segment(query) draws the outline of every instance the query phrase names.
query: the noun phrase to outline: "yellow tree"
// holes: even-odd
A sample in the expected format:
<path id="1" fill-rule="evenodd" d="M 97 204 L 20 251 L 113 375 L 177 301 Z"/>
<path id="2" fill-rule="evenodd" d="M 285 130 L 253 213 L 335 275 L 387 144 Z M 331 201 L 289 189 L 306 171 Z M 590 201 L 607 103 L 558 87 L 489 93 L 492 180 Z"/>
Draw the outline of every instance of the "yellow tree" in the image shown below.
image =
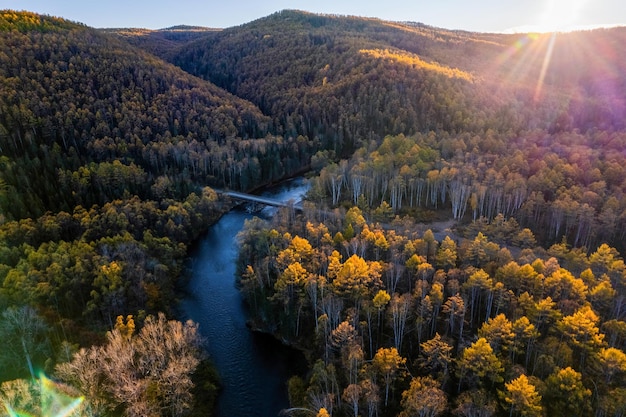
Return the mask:
<path id="1" fill-rule="evenodd" d="M 522 374 L 517 378 L 505 384 L 505 390 L 502 394 L 503 399 L 510 408 L 509 416 L 518 415 L 524 417 L 540 417 L 542 414 L 541 397 L 536 390 L 534 385 L 531 384 L 526 376 Z"/>
<path id="2" fill-rule="evenodd" d="M 307 239 L 295 235 L 291 240 L 288 246 L 278 254 L 277 258 L 278 264 L 281 268 L 285 268 L 288 265 L 297 262 L 308 266 L 309 270 L 314 271 L 317 266 L 314 259 L 315 251 Z"/>
<path id="3" fill-rule="evenodd" d="M 316 417 L 330 417 L 330 415 L 326 408 L 322 407 L 322 409 L 321 407 L 316 415 Z"/>
<path id="4" fill-rule="evenodd" d="M 456 267 L 457 257 L 457 246 L 455 242 L 447 235 L 441 243 L 436 255 L 436 262 L 437 266 L 446 270 Z"/>
<path id="5" fill-rule="evenodd" d="M 397 376 L 402 374 L 402 370 L 406 363 L 406 359 L 400 356 L 396 348 L 380 348 L 377 352 L 373 359 L 373 367 L 381 376 L 385 385 L 385 406 L 388 404 L 389 390 L 394 380 Z"/>
<path id="6" fill-rule="evenodd" d="M 459 391 L 463 380 L 467 381 L 470 386 L 482 385 L 483 381 L 486 379 L 493 383 L 498 383 L 503 381 L 501 374 L 504 370 L 500 361 L 494 353 L 493 350 L 485 338 L 480 338 L 464 350 L 458 361 Z"/>
<path id="7" fill-rule="evenodd" d="M 381 333 L 381 317 L 383 309 L 387 306 L 391 299 L 391 297 L 387 291 L 380 289 L 374 297 L 372 301 L 373 306 L 377 309 L 377 341 Z M 373 353 L 372 345 L 371 324 L 370 325 L 370 355 L 374 354 Z"/>
<path id="8" fill-rule="evenodd" d="M 348 296 L 354 301 L 356 306 L 359 306 L 360 300 L 371 294 L 382 286 L 382 282 L 380 278 L 382 269 L 380 263 L 376 261 L 368 262 L 356 255 L 352 255 L 340 267 L 332 284 L 336 292 L 340 295 L 344 295 Z"/>
<path id="9" fill-rule="evenodd" d="M 500 314 L 484 322 L 478 332 L 478 336 L 486 338 L 495 352 L 498 353 L 502 350 L 506 350 L 512 342 L 515 335 L 512 330 L 512 323 L 508 320 L 504 314 Z"/>
<path id="10" fill-rule="evenodd" d="M 599 318 L 593 310 L 587 305 L 569 316 L 566 316 L 560 321 L 556 323 L 556 327 L 566 339 L 570 345 L 578 351 L 580 360 L 581 368 L 587 356 L 596 352 L 604 345 L 604 334 L 600 333 L 598 326 Z"/>
<path id="11" fill-rule="evenodd" d="M 477 270 L 471 274 L 467 281 L 463 285 L 463 289 L 467 290 L 469 295 L 470 311 L 470 326 L 473 326 L 474 320 L 478 318 L 480 307 L 483 300 L 483 296 L 487 300 L 492 300 L 492 297 L 488 297 L 491 293 L 493 286 L 493 281 L 487 272 L 481 269 Z M 485 316 L 489 317 L 491 308 L 488 306 Z"/>
<path id="12" fill-rule="evenodd" d="M 274 298 L 283 301 L 286 312 L 289 305 L 293 300 L 297 289 L 304 285 L 309 274 L 309 273 L 299 262 L 295 261 L 287 266 L 283 272 L 276 281 L 274 286 L 275 292 Z"/>
<path id="13" fill-rule="evenodd" d="M 510 351 L 510 357 L 512 361 L 516 355 L 526 352 L 526 366 L 528 366 L 528 362 L 531 356 L 533 351 L 532 347 L 535 341 L 539 336 L 539 334 L 535 327 L 526 316 L 523 316 L 512 323 L 513 342 Z"/>

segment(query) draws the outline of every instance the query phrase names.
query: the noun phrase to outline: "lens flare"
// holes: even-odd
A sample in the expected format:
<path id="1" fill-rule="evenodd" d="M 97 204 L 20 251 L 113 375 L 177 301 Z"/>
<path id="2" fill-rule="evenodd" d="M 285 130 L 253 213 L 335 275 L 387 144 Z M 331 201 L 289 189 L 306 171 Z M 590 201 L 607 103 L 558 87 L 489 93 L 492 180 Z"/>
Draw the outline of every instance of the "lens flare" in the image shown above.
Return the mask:
<path id="1" fill-rule="evenodd" d="M 33 392 L 33 397 L 39 399 L 38 404 L 21 404 L 19 408 L 28 408 L 19 410 L 17 405 L 4 402 L 4 407 L 10 417 L 68 417 L 74 415 L 79 416 L 78 412 L 85 397 L 75 397 L 67 394 L 68 388 L 48 378 L 44 374 L 40 374 L 38 379 L 31 381 L 30 385 Z"/>

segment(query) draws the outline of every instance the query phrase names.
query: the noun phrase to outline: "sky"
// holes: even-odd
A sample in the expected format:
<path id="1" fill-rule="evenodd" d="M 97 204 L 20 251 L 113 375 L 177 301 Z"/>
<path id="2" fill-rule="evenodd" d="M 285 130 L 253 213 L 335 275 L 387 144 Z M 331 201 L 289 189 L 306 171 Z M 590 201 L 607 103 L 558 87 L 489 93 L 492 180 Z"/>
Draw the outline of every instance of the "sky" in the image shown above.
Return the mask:
<path id="1" fill-rule="evenodd" d="M 626 0 L 384 0 L 380 1 L 358 0 L 302 0 L 296 1 L 274 0 L 265 1 L 255 0 L 41 0 L 0 0 L 0 9 L 24 10 L 61 17 L 97 28 L 129 27 L 157 29 L 183 24 L 216 28 L 224 28 L 241 25 L 285 9 L 295 9 L 318 13 L 374 17 L 386 20 L 419 22 L 436 27 L 481 32 L 521 32 L 583 29 L 604 26 L 626 25 Z"/>

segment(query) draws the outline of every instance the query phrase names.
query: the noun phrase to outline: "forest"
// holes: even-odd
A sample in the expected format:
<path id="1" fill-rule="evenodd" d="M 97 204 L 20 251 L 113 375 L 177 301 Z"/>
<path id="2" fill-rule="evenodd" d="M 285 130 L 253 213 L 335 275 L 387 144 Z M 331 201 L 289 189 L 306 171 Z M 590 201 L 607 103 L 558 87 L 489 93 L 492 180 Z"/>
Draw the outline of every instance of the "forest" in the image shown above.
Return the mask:
<path id="1" fill-rule="evenodd" d="M 523 228 L 513 219 L 498 215 L 490 222 L 478 221 L 453 232 L 448 229 L 434 231 L 410 217 L 395 216 L 387 201 L 372 209 L 362 197 L 363 211 L 357 205 L 321 210 L 313 203 L 296 219 L 287 209 L 272 221 L 249 221 L 240 237 L 239 286 L 252 309 L 255 326 L 275 334 L 304 349 L 312 368 L 307 380 L 295 375 L 288 383 L 293 409 L 325 410 L 329 415 L 470 416 L 520 415 L 525 416 L 620 416 L 626 406 L 626 324 L 624 320 L 626 268 L 616 249 L 604 243 L 590 251 L 569 245 L 565 239 L 543 249 L 529 228 Z M 326 187 L 328 202 L 333 189 Z"/>
<path id="2" fill-rule="evenodd" d="M 271 221 L 251 220 L 239 236 L 238 285 L 251 310 L 251 326 L 303 350 L 310 367 L 308 374 L 289 379 L 290 416 L 623 416 L 626 412 L 626 269 L 622 255 L 626 236 L 626 60 L 624 28 L 553 34 L 502 35 L 452 31 L 425 25 L 285 10 L 238 27 L 220 30 L 182 26 L 155 31 L 131 28 L 98 30 L 62 18 L 6 10 L 0 11 L 0 338 L 6 347 L 0 354 L 0 397 L 8 413 L 25 412 L 36 415 L 69 410 L 67 415 L 156 416 L 210 415 L 220 386 L 196 323 L 176 321 L 176 303 L 185 282 L 185 263 L 192 245 L 233 203 L 215 193 L 217 188 L 251 191 L 306 173 L 311 185 L 302 213 L 282 209 Z"/>

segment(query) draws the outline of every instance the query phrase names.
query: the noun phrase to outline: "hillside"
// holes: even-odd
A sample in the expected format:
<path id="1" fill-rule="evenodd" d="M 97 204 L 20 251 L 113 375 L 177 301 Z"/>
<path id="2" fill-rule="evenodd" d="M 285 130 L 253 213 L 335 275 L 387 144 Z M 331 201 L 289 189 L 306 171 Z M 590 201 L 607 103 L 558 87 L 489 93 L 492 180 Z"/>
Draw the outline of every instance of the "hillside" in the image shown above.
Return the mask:
<path id="1" fill-rule="evenodd" d="M 348 153 L 356 143 L 390 134 L 410 134 L 432 130 L 479 132 L 489 129 L 514 131 L 553 128 L 560 114 L 570 114 L 573 119 L 567 129 L 597 126 L 623 128 L 624 109 L 623 95 L 625 55 L 619 44 L 626 36 L 624 29 L 558 35 L 551 49 L 549 35 L 502 35 L 449 31 L 418 24 L 407 24 L 360 18 L 315 15 L 296 11 L 283 11 L 248 24 L 214 33 L 183 48 L 173 60 L 180 67 L 255 103 L 290 135 L 302 134 L 311 138 L 318 136 L 342 151 L 340 144 L 346 142 Z M 551 60 L 543 79 L 543 93 L 537 102 L 535 96 L 545 59 Z M 596 109 L 594 117 L 584 112 L 590 105 Z M 612 96 L 605 97 L 607 87 L 611 88 Z"/>
<path id="2" fill-rule="evenodd" d="M 192 182 L 225 184 L 245 188 L 282 176 L 282 160 L 265 162 L 265 149 L 273 147 L 280 151 L 281 146 L 270 134 L 270 121 L 256 106 L 185 72 L 110 35 L 71 22 L 24 13 L 18 14 L 8 11 L 1 14 L 0 49 L 0 145 L 3 155 L 0 176 L 6 188 L 0 207 L 5 218 L 14 219 L 40 215 L 46 211 L 68 210 L 79 204 L 86 206 L 105 202 L 122 195 L 125 179 L 104 191 L 94 186 L 84 192 L 84 182 L 95 181 L 97 167 L 89 165 L 117 161 L 146 173 L 148 181 L 130 185 L 131 196 L 141 187 L 145 192 L 160 177 L 166 176 L 180 196 L 188 191 Z M 258 167 L 272 167 L 244 184 L 235 184 L 232 178 L 224 179 L 241 158 L 254 158 Z"/>

